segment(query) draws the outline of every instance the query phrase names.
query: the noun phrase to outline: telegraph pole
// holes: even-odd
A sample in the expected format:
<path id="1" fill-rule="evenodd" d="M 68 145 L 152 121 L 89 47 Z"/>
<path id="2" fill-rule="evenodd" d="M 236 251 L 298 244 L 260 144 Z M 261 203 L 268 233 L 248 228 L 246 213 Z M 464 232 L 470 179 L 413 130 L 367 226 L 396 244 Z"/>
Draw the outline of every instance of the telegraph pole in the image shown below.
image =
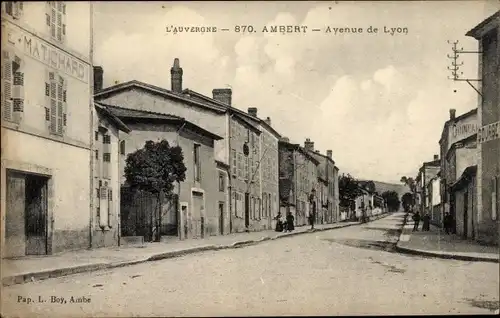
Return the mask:
<path id="1" fill-rule="evenodd" d="M 482 97 L 481 92 L 470 82 L 480 82 L 482 79 L 477 79 L 459 78 L 464 73 L 460 70 L 460 66 L 463 66 L 463 62 L 458 62 L 460 55 L 458 54 L 480 54 L 483 52 L 477 51 L 467 51 L 462 48 L 458 49 L 457 46 L 459 42 L 458 40 L 456 41 L 448 41 L 448 43 L 452 45 L 452 55 L 448 54 L 447 56 L 451 61 L 451 67 L 448 65 L 448 69 L 451 73 L 452 77 L 447 78 L 456 81 L 465 81 Z"/>

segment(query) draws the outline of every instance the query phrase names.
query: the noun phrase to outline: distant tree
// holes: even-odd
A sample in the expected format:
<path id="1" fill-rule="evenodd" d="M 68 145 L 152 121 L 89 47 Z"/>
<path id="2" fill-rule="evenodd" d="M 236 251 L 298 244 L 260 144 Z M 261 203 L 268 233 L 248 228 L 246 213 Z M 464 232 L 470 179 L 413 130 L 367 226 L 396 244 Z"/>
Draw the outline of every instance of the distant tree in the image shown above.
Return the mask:
<path id="1" fill-rule="evenodd" d="M 342 174 L 339 179 L 339 198 L 340 200 L 339 205 L 343 207 L 349 207 L 352 201 L 356 199 L 361 193 L 357 180 L 353 178 L 350 174 Z"/>
<path id="2" fill-rule="evenodd" d="M 397 192 L 395 191 L 385 191 L 382 195 L 387 205 L 389 211 L 398 211 L 401 203 L 399 199 L 399 196 Z"/>
<path id="3" fill-rule="evenodd" d="M 410 189 L 411 193 L 415 193 L 416 191 L 416 184 L 415 180 L 411 177 L 402 176 L 400 182 L 408 186 Z"/>
<path id="4" fill-rule="evenodd" d="M 364 189 L 372 193 L 375 193 L 376 191 L 376 187 L 374 182 L 370 180 L 371 181 L 361 181 L 360 183 Z"/>
<path id="5" fill-rule="evenodd" d="M 412 193 L 406 192 L 402 197 L 402 204 L 405 212 L 408 212 L 410 208 L 413 203 L 413 197 Z"/>
<path id="6" fill-rule="evenodd" d="M 186 169 L 183 156 L 182 149 L 178 146 L 171 147 L 166 139 L 158 142 L 150 141 L 146 141 L 144 147 L 128 155 L 126 160 L 125 175 L 127 183 L 133 188 L 146 191 L 159 196 L 161 192 L 167 194 L 171 193 L 174 187 L 173 183 L 184 181 Z"/>

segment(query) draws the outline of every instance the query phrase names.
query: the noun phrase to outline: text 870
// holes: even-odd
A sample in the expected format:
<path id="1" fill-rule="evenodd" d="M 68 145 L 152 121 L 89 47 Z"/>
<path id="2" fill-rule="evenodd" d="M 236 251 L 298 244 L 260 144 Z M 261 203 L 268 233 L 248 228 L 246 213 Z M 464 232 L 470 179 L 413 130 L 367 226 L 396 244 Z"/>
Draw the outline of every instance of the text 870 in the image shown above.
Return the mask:
<path id="1" fill-rule="evenodd" d="M 253 33 L 254 31 L 254 27 L 251 25 L 237 25 L 236 27 L 235 25 L 234 31 L 238 33 L 242 32 L 243 34 L 244 32 Z"/>

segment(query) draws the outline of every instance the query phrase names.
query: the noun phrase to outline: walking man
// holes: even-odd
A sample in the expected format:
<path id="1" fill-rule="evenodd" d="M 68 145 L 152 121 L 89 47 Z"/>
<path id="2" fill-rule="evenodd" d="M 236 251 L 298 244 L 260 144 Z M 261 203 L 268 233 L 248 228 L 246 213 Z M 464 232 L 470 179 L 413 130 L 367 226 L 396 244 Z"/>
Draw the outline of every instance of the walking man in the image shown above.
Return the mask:
<path id="1" fill-rule="evenodd" d="M 420 220 L 420 215 L 418 211 L 413 215 L 413 218 L 414 224 L 413 231 L 418 231 L 419 224 Z"/>

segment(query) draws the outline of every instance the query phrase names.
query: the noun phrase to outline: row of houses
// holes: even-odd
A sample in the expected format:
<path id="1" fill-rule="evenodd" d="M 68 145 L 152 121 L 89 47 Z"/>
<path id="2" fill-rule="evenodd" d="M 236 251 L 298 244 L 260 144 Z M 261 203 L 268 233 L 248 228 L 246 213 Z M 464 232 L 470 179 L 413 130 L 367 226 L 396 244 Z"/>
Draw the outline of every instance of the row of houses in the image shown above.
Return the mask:
<path id="1" fill-rule="evenodd" d="M 497 12 L 466 33 L 479 41 L 479 95 L 477 107 L 457 117 L 455 109 L 450 109 L 449 118 L 444 125 L 439 143 L 441 155 L 435 155 L 433 160 L 423 164 L 416 179 L 417 200 L 421 213 L 430 213 L 432 222 L 442 226 L 445 213 L 449 213 L 453 219 L 452 227 L 457 234 L 465 238 L 499 245 L 499 223 L 498 218 L 500 202 L 500 99 L 500 12 Z"/>
<path id="2" fill-rule="evenodd" d="M 114 246 L 132 242 L 203 238 L 207 236 L 270 229 L 278 212 L 294 214 L 298 226 L 306 224 L 306 218 L 315 206 L 317 223 L 331 223 L 339 221 L 338 169 L 329 150 L 324 155 L 314 148 L 314 142 L 307 138 L 303 145 L 293 143 L 274 129 L 270 118 L 261 119 L 255 106 L 244 111 L 232 105 L 232 90 L 228 88 L 214 88 L 210 97 L 183 87 L 183 72 L 179 59 L 175 59 L 170 70 L 170 89 L 134 80 L 104 88 L 104 69 L 93 64 L 92 29 L 92 2 L 2 2 L 2 154 L 1 165 L 2 257 L 51 254 L 76 249 Z M 185 181 L 176 184 L 172 193 L 164 193 L 157 197 L 131 189 L 124 176 L 127 155 L 143 147 L 148 140 L 155 141 L 163 140 L 182 149 L 187 171 Z"/>

